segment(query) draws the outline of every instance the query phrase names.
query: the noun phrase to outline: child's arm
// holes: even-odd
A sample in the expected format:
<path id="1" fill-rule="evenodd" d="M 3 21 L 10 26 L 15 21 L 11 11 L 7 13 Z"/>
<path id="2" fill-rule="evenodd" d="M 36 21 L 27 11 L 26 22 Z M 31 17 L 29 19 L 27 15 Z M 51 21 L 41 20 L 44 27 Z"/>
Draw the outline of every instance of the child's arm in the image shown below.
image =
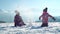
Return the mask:
<path id="1" fill-rule="evenodd" d="M 41 19 L 42 15 L 39 17 L 39 21 Z"/>
<path id="2" fill-rule="evenodd" d="M 49 15 L 54 21 L 56 20 L 53 16 Z"/>

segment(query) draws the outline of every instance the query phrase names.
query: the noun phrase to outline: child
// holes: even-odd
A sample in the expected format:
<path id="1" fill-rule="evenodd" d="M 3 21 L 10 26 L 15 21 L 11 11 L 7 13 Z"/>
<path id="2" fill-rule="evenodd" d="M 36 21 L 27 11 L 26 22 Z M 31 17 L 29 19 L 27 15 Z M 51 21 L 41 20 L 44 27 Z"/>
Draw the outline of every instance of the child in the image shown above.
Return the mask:
<path id="1" fill-rule="evenodd" d="M 45 8 L 43 11 L 43 14 L 39 17 L 39 21 L 42 16 L 42 23 L 41 27 L 48 27 L 48 17 L 51 17 L 55 22 L 55 18 L 47 13 L 47 9 L 49 8 Z"/>
<path id="2" fill-rule="evenodd" d="M 18 14 L 21 14 L 17 11 L 15 11 L 16 14 L 14 19 L 15 25 L 14 23 L 15 27 L 17 26 L 21 26 L 26 25 L 23 21 L 20 15 Z"/>

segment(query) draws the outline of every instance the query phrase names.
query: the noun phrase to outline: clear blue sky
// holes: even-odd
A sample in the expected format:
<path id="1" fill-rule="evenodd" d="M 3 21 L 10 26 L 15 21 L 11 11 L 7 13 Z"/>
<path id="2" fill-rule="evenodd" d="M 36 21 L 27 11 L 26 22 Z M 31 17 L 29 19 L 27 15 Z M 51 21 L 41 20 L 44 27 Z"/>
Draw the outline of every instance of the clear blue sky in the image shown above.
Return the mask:
<path id="1" fill-rule="evenodd" d="M 15 10 L 17 10 L 22 14 L 20 15 L 31 17 L 36 18 L 34 17 L 39 17 L 42 13 L 44 8 L 47 7 L 48 7 L 48 13 L 52 15 L 53 16 L 60 16 L 59 12 L 60 14 L 60 0 L 0 0 L 0 8 L 0 12 L 2 12 L 1 10 L 3 10 L 3 12 L 7 13 L 6 12 L 9 14 L 10 12 L 14 13 Z M 5 10 L 9 10 L 7 11 Z M 0 16 L 1 16 L 1 15 L 0 14 Z"/>
<path id="2" fill-rule="evenodd" d="M 32 10 L 32 12 L 38 12 L 36 13 L 41 12 L 42 12 L 42 10 L 46 7 L 48 7 L 48 11 L 51 15 L 56 16 L 60 16 L 59 14 L 60 12 L 60 0 L 0 0 L 0 9 L 9 10 L 14 10 L 18 8 L 18 9 L 22 11 L 23 10 Z"/>

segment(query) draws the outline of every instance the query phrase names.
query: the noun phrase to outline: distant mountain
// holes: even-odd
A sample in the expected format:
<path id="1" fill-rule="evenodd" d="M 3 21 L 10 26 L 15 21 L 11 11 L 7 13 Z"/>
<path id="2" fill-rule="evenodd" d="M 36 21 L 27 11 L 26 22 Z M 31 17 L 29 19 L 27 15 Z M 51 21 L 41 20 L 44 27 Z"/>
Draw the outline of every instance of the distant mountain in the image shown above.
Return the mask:
<path id="1" fill-rule="evenodd" d="M 58 17 L 54 17 L 56 18 L 56 22 L 60 22 L 60 16 Z"/>
<path id="2" fill-rule="evenodd" d="M 14 14 L 9 11 L 6 11 L 2 9 L 0 9 L 0 21 L 2 22 L 13 22 L 14 20 Z M 8 12 L 8 13 L 7 14 L 7 12 Z M 1 20 L 2 20 L 3 21 L 1 21 Z"/>
<path id="3" fill-rule="evenodd" d="M 2 23 L 9 22 L 11 23 L 14 22 L 14 18 L 15 14 L 11 13 L 8 11 L 8 13 L 4 13 L 7 12 L 1 9 L 0 10 L 0 23 L 4 22 Z M 25 21 L 29 21 L 27 20 L 32 21 L 41 22 L 43 20 L 39 20 L 39 16 L 35 15 L 37 16 L 33 16 L 35 17 L 30 19 L 29 17 L 22 15 L 22 19 Z M 56 22 L 60 22 L 60 16 L 55 17 L 56 19 L 55 23 Z M 55 21 L 50 18 L 49 19 L 49 22 L 53 22 Z M 1 20 L 2 20 L 2 21 L 1 22 Z"/>
<path id="4" fill-rule="evenodd" d="M 54 18 L 57 20 L 55 21 L 51 18 L 48 19 L 48 22 L 60 22 L 60 16 Z M 37 20 L 34 22 L 41 22 L 43 20 Z"/>
<path id="5" fill-rule="evenodd" d="M 7 23 L 4 21 L 0 21 L 0 23 Z"/>

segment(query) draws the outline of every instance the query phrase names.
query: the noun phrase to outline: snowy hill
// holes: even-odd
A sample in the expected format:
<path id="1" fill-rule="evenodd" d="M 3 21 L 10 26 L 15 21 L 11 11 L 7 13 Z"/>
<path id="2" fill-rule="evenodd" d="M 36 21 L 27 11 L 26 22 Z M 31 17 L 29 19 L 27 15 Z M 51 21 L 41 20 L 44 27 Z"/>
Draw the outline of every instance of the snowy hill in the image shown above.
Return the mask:
<path id="1" fill-rule="evenodd" d="M 41 26 L 41 23 L 37 23 L 39 22 L 35 23 L 30 23 L 32 24 L 26 23 L 27 25 L 26 26 L 18 27 L 14 27 L 14 23 L 0 23 L 0 34 L 60 34 L 60 22 L 52 22 L 50 23 L 49 21 L 49 26 L 47 27 L 45 27 L 37 29 L 31 29 L 32 26 L 39 27 L 37 26 Z"/>

